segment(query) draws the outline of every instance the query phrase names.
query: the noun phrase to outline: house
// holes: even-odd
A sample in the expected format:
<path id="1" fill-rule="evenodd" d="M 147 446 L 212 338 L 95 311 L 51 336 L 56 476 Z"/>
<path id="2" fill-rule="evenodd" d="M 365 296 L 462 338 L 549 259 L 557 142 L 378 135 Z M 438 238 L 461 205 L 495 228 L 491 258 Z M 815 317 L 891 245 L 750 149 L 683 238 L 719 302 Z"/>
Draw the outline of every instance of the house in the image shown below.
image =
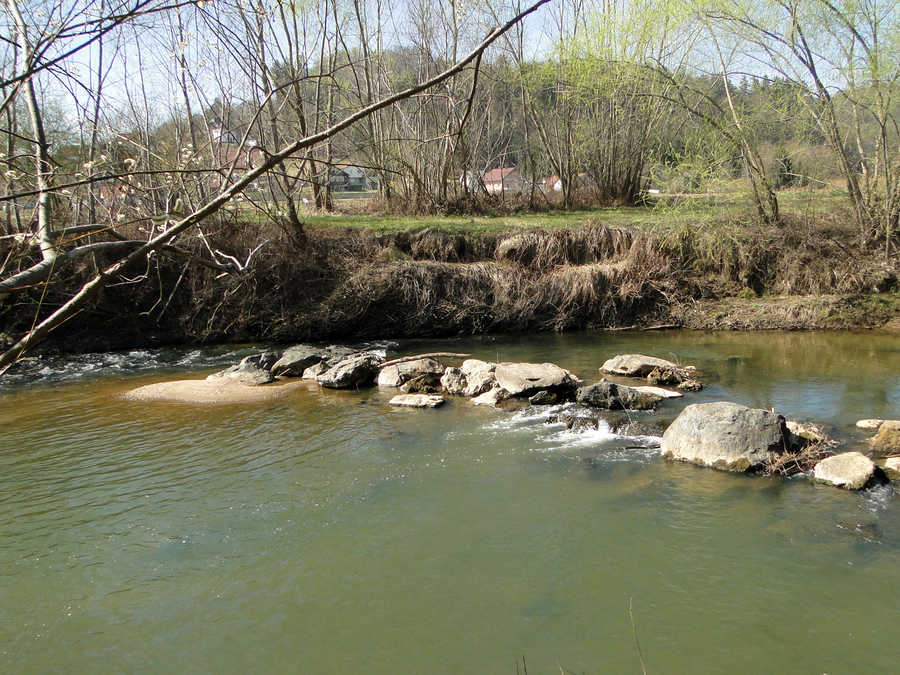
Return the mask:
<path id="1" fill-rule="evenodd" d="M 365 191 L 378 189 L 378 182 L 376 177 L 366 172 L 366 170 L 360 167 L 351 165 L 341 166 L 336 166 L 331 168 L 329 174 L 329 184 L 332 190 L 337 191 Z"/>
<path id="2" fill-rule="evenodd" d="M 521 175 L 517 167 L 504 167 L 491 170 L 484 174 L 482 180 L 485 190 L 490 194 L 501 194 L 509 192 L 514 193 L 522 192 L 525 186 Z"/>

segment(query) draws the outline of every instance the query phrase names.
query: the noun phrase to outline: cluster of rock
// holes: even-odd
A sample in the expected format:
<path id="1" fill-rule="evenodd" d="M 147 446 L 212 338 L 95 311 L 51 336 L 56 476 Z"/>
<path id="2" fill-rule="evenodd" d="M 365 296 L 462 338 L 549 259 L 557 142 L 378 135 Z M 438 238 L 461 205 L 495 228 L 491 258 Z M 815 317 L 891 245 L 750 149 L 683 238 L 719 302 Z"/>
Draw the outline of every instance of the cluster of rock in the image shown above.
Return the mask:
<path id="1" fill-rule="evenodd" d="M 867 419 L 858 421 L 855 425 L 859 428 L 876 432 L 875 436 L 868 440 L 872 456 L 882 461 L 881 467 L 892 480 L 900 480 L 900 420 Z"/>
<path id="2" fill-rule="evenodd" d="M 789 420 L 771 410 L 755 409 L 729 402 L 715 402 L 688 406 L 664 432 L 661 444 L 662 455 L 667 458 L 722 470 L 738 472 L 775 473 L 771 467 L 783 467 L 782 475 L 809 471 L 817 482 L 847 489 L 857 490 L 888 482 L 885 472 L 868 457 L 858 452 L 832 453 L 833 444 L 818 427 Z"/>
<path id="3" fill-rule="evenodd" d="M 282 353 L 268 352 L 246 357 L 238 364 L 210 376 L 206 379 L 227 378 L 249 386 L 257 386 L 271 383 L 278 377 L 297 377 L 318 382 L 323 387 L 341 389 L 367 386 L 373 383 L 386 356 L 385 348 L 369 348 L 357 349 L 341 346 L 316 347 L 308 345 L 295 345 Z"/>
<path id="4" fill-rule="evenodd" d="M 818 426 L 791 421 L 771 410 L 756 409 L 726 401 L 688 405 L 667 428 L 659 421 L 636 420 L 615 411 L 652 410 L 667 398 L 681 397 L 683 392 L 703 389 L 696 368 L 641 354 L 623 354 L 607 360 L 600 369 L 601 376 L 647 380 L 647 384 L 626 384 L 605 378 L 587 386 L 570 371 L 551 363 L 498 363 L 466 358 L 459 366 L 445 366 L 440 357 L 464 358 L 468 355 L 440 353 L 386 360 L 385 349 L 296 345 L 279 354 L 269 352 L 244 359 L 238 364 L 207 378 L 226 378 L 251 386 L 268 384 L 279 378 L 297 377 L 317 382 L 321 387 L 342 389 L 376 385 L 400 390 L 389 404 L 402 407 L 433 408 L 445 403 L 444 395 L 468 397 L 474 405 L 499 406 L 505 401 L 514 399 L 540 405 L 575 401 L 582 407 L 553 416 L 547 422 L 560 422 L 574 430 L 598 429 L 602 419 L 615 433 L 632 436 L 662 436 L 660 446 L 663 457 L 731 472 L 781 473 L 811 472 L 816 481 L 849 489 L 861 489 L 886 481 L 885 469 L 900 478 L 900 421 L 861 420 L 858 426 L 878 431 L 871 443 L 873 456 L 886 459 L 884 470 L 860 452 L 832 453 L 833 444 Z M 588 408 L 609 411 L 599 415 L 585 412 Z"/>

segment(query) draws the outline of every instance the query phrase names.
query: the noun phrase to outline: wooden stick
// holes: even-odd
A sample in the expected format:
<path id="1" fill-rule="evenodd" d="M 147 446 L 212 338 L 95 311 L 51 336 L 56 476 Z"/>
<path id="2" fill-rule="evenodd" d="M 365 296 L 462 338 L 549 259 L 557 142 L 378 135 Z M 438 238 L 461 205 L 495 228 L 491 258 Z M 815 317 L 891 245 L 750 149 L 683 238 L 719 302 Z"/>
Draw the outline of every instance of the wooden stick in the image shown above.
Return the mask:
<path id="1" fill-rule="evenodd" d="M 445 352 L 436 352 L 430 353 L 399 358 L 383 363 L 380 367 L 382 368 L 422 359 L 427 358 L 435 358 L 439 357 L 452 358 L 466 358 L 470 356 L 470 354 L 466 354 Z"/>

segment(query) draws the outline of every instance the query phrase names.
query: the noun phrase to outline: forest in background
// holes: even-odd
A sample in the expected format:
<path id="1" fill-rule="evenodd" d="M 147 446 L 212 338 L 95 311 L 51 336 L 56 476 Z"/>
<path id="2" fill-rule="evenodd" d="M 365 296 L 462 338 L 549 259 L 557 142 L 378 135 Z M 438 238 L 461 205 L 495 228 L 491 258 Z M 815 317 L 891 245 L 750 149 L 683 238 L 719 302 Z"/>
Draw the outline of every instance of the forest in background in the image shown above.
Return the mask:
<path id="1" fill-rule="evenodd" d="M 335 209 L 336 175 L 378 192 L 369 208 L 404 214 L 480 213 L 493 208 L 540 209 L 643 204 L 652 194 L 714 193 L 738 181 L 750 196 L 758 222 L 778 227 L 784 223 L 778 190 L 790 186 L 840 188 L 861 248 L 891 258 L 900 214 L 900 9 L 895 2 L 872 0 L 690 0 L 551 0 L 536 4 L 413 0 L 399 6 L 377 0 L 284 0 L 7 2 L 4 6 L 0 115 L 0 197 L 5 261 L 0 269 L 0 298 L 10 307 L 17 293 L 39 288 L 73 261 L 93 261 L 99 288 L 136 262 L 159 251 L 228 276 L 245 271 L 261 247 L 274 246 L 271 226 L 233 246 L 219 235 L 240 221 L 276 224 L 276 237 L 302 245 L 308 214 Z M 515 183 L 493 182 L 514 169 Z"/>

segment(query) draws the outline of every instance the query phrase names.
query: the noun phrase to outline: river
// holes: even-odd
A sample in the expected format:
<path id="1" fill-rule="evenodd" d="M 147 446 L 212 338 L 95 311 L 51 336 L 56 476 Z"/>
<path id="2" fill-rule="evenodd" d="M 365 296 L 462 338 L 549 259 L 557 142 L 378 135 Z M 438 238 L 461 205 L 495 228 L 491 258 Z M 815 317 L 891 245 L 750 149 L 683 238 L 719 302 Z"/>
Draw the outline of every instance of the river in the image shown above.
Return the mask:
<path id="1" fill-rule="evenodd" d="M 390 409 L 387 391 L 337 392 L 310 386 L 272 404 L 212 407 L 126 402 L 116 396 L 132 387 L 175 377 L 202 376 L 252 350 L 231 347 L 202 351 L 132 352 L 36 362 L 26 376 L 8 377 L 0 390 L 0 664 L 1 672 L 444 673 L 639 673 L 641 656 L 649 673 L 892 672 L 900 659 L 900 646 L 890 636 L 900 623 L 900 501 L 888 487 L 858 494 L 812 484 L 806 479 L 752 478 L 663 461 L 656 451 L 601 430 L 579 435 L 544 423 L 547 409 L 512 412 L 472 407 L 460 398 L 435 411 Z M 642 352 L 700 366 L 707 388 L 659 411 L 668 420 L 689 402 L 728 400 L 776 410 L 796 419 L 824 422 L 846 448 L 859 447 L 865 435 L 852 426 L 861 417 L 900 417 L 900 344 L 893 336 L 873 334 L 676 333 L 596 333 L 489 337 L 401 343 L 403 354 L 450 349 L 488 360 L 555 362 L 592 381 L 600 364 L 615 353 Z"/>

